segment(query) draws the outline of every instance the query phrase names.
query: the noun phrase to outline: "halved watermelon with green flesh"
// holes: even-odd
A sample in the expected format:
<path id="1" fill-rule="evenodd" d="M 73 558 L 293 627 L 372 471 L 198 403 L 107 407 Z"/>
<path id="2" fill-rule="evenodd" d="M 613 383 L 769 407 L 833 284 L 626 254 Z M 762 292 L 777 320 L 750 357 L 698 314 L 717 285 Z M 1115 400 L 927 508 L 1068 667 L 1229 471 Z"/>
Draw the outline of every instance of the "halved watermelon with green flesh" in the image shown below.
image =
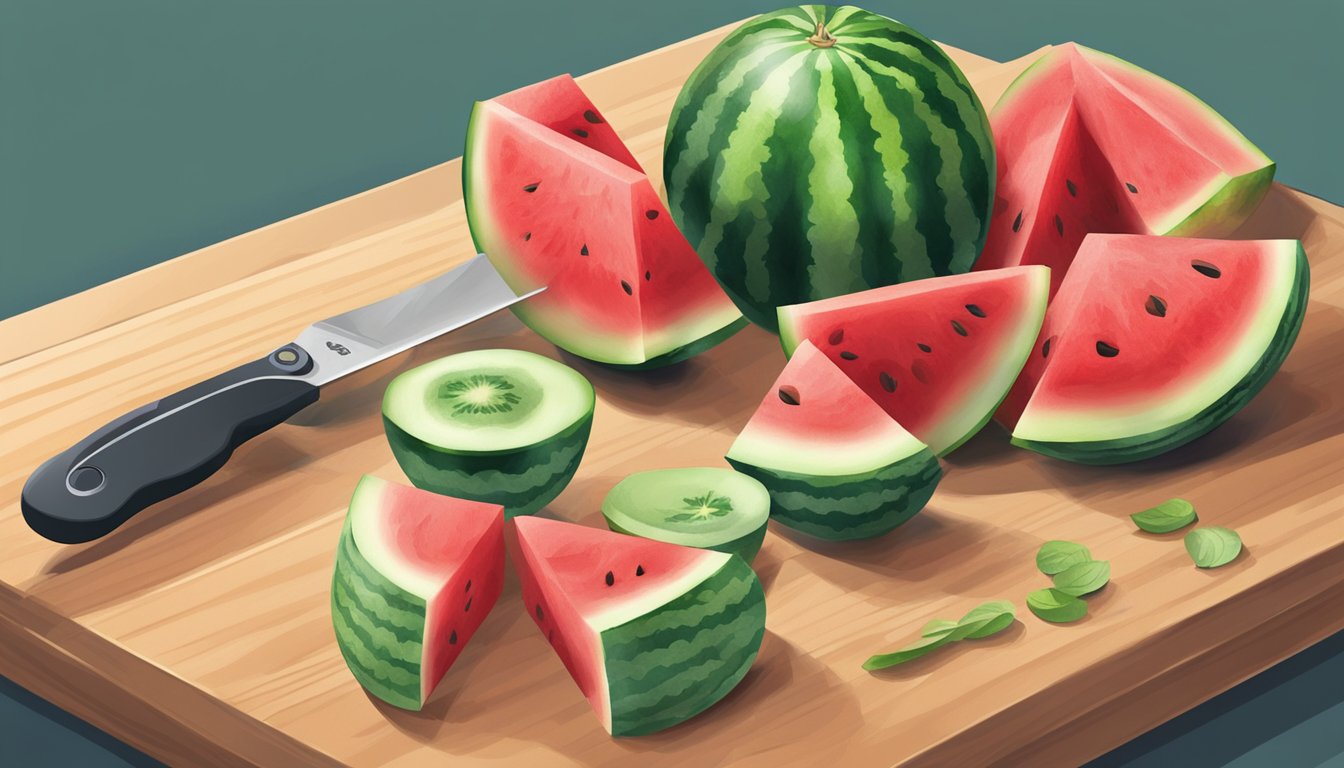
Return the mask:
<path id="1" fill-rule="evenodd" d="M 602 503 L 602 512 L 611 530 L 681 545 L 706 548 L 737 555 L 750 564 L 761 547 L 766 532 L 771 501 L 767 489 L 758 481 L 744 474 L 720 467 L 665 468 L 628 475 L 609 491 Z"/>
<path id="2" fill-rule="evenodd" d="M 676 226 L 636 161 L 572 78 L 565 75 L 475 105 L 470 119 L 463 165 L 463 186 L 469 225 L 477 248 L 485 253 L 509 285 L 520 292 L 546 286 L 546 292 L 513 306 L 514 313 L 536 332 L 567 351 L 595 361 L 619 366 L 654 367 L 685 359 L 720 342 L 746 323 Z"/>
<path id="3" fill-rule="evenodd" d="M 1091 232 L 1223 236 L 1239 226 L 1260 202 L 1273 179 L 1275 164 L 1213 109 L 1188 92 L 1154 74 L 1108 54 L 1070 43 L 1056 47 L 1025 71 L 1005 93 L 990 115 L 998 154 L 998 189 L 987 242 L 976 269 L 989 269 L 1022 264 L 1044 264 L 1052 268 L 1052 293 L 1057 290 L 1084 236 Z"/>
<path id="4" fill-rule="evenodd" d="M 805 340 L 798 346 L 782 373 L 730 448 L 726 458 L 734 468 L 759 480 L 771 492 L 771 517 L 781 524 L 819 538 L 835 540 L 870 538 L 887 533 L 911 518 L 927 504 L 941 476 L 941 467 L 932 451 L 883 411 L 810 342 Z"/>
<path id="5" fill-rule="evenodd" d="M 781 341 L 790 355 L 805 340 L 811 341 L 896 421 L 940 456 L 950 452 L 979 431 L 990 418 L 1027 359 L 1042 322 L 1049 288 L 1049 269 L 1039 266 L 1028 266 L 916 281 L 778 309 Z"/>
<path id="6" fill-rule="evenodd" d="M 520 518 L 513 520 L 517 549 L 513 562 L 520 578 L 526 609 L 548 640 L 610 734 L 624 737 L 656 732 L 689 719 L 721 699 L 743 678 L 756 657 L 764 634 L 765 600 L 760 581 L 741 558 L 721 552 L 686 547 L 548 519 Z"/>
<path id="7" fill-rule="evenodd" d="M 1093 234 L 1086 239 L 1050 308 L 1033 354 L 997 417 L 1013 430 L 1013 443 L 1051 456 L 1090 464 L 1111 464 L 1145 459 L 1175 448 L 1217 427 L 1246 405 L 1279 368 L 1295 340 L 1305 312 L 1310 270 L 1300 243 L 1292 240 L 1241 241 Z"/>
<path id="8" fill-rule="evenodd" d="M 499 505 L 454 499 L 365 475 L 356 488 L 340 538 L 331 593 L 331 612 L 338 646 L 350 670 L 365 689 L 382 700 L 404 709 L 419 710 L 493 607 L 502 589 L 504 562 L 503 511 Z"/>

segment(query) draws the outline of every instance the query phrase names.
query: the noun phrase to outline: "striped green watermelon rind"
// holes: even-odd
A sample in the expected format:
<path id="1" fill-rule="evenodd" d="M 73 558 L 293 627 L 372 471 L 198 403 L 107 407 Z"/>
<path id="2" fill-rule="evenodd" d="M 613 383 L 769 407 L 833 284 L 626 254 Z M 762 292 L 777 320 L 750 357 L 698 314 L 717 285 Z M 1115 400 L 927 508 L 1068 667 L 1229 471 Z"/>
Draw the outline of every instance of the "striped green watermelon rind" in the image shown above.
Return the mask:
<path id="1" fill-rule="evenodd" d="M 701 63 L 680 92 L 669 121 L 664 148 L 664 178 L 672 216 L 747 319 L 772 331 L 777 327 L 774 308 L 916 279 L 970 270 L 986 238 L 995 183 L 995 159 L 987 115 L 964 75 L 937 45 L 905 25 L 858 8 L 811 5 L 787 8 L 755 18 L 733 32 Z M 809 42 L 823 21 L 835 44 L 822 48 Z"/>
<path id="2" fill-rule="evenodd" d="M 755 574 L 740 557 L 729 557 L 722 567 L 694 588 L 643 615 L 602 632 L 601 640 L 611 701 L 611 733 L 615 736 L 637 736 L 659 731 L 689 719 L 719 701 L 741 681 L 756 658 L 763 639 L 766 609 L 763 589 Z"/>
<path id="3" fill-rule="evenodd" d="M 470 453 L 449 451 L 416 438 L 384 416 L 385 432 L 395 458 L 408 478 L 417 487 L 451 496 L 504 505 L 507 517 L 534 514 L 559 496 L 575 475 L 587 445 L 592 423 L 591 409 L 585 417 L 554 437 L 525 448 L 503 453 Z"/>
<path id="4" fill-rule="evenodd" d="M 1261 357 L 1244 376 L 1215 401 L 1190 419 L 1164 428 L 1128 437 L 1093 441 L 1057 441 L 1012 437 L 1012 443 L 1048 456 L 1079 463 L 1097 465 L 1110 465 L 1144 460 L 1164 453 L 1204 435 L 1224 423 L 1244 407 L 1260 392 L 1282 365 L 1295 342 L 1304 319 L 1309 292 L 1310 270 L 1305 252 L 1299 242 L 1297 247 L 1294 279 L 1289 298 L 1274 336 Z"/>
<path id="5" fill-rule="evenodd" d="M 941 466 L 932 451 L 926 447 L 894 463 L 863 473 L 837 476 L 809 475 L 751 465 L 727 456 L 727 461 L 737 470 L 755 478 L 767 487 L 771 496 L 771 518 L 788 527 L 819 539 L 838 541 L 865 539 L 887 534 L 909 520 L 928 504 L 942 475 Z"/>

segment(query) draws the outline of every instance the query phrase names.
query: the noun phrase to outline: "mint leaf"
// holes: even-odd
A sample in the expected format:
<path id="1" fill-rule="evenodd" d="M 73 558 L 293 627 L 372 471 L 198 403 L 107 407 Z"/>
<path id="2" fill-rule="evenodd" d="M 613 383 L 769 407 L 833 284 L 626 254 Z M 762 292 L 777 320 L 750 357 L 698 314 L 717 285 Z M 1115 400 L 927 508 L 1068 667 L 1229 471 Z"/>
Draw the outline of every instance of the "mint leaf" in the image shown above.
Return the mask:
<path id="1" fill-rule="evenodd" d="M 1186 534 L 1184 541 L 1187 551 L 1197 567 L 1204 568 L 1216 568 L 1230 563 L 1237 558 L 1243 547 L 1240 536 L 1233 530 L 1219 526 L 1209 526 L 1193 530 Z"/>
<path id="2" fill-rule="evenodd" d="M 1054 623 L 1065 623 L 1079 620 L 1087 614 L 1087 604 L 1081 599 L 1052 588 L 1033 591 L 1026 598 L 1027 605 L 1033 614 L 1046 621 Z"/>
<path id="3" fill-rule="evenodd" d="M 1152 533 L 1169 533 L 1185 527 L 1197 521 L 1198 517 L 1192 504 L 1184 499 L 1172 498 L 1157 506 L 1129 516 L 1137 527 L 1144 531 Z"/>
<path id="4" fill-rule="evenodd" d="M 890 653 L 875 655 L 866 660 L 862 665 L 864 669 L 871 671 L 884 669 L 917 659 L 953 641 L 946 635 L 922 637 L 917 641 Z"/>
<path id="5" fill-rule="evenodd" d="M 954 621 L 939 619 L 934 619 L 925 624 L 921 631 L 921 636 L 926 637 L 930 637 L 944 635 L 950 632 L 958 626 L 958 622 Z"/>
<path id="6" fill-rule="evenodd" d="M 1036 563 L 1039 569 L 1047 575 L 1054 575 L 1061 572 L 1074 565 L 1084 563 L 1092 560 L 1089 550 L 1084 546 L 1075 542 L 1060 540 L 1051 540 L 1042 545 L 1036 556 Z"/>
<path id="7" fill-rule="evenodd" d="M 1109 581 L 1111 569 L 1108 561 L 1091 561 L 1071 566 L 1053 577 L 1054 588 L 1059 591 L 1071 596 L 1078 597 L 1092 593 L 1104 587 Z"/>
<path id="8" fill-rule="evenodd" d="M 963 616 L 951 631 L 949 637 L 953 639 L 981 639 L 1000 632 L 1012 624 L 1015 619 L 1015 608 L 1010 601 L 991 601 L 976 607 Z"/>

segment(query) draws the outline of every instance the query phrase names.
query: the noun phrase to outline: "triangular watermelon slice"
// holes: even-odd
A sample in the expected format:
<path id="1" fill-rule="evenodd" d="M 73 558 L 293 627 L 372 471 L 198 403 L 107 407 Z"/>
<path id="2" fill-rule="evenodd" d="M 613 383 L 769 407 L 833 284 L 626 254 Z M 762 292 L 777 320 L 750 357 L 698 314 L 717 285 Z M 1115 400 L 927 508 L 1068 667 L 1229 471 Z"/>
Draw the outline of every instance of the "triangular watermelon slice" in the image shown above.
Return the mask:
<path id="1" fill-rule="evenodd" d="M 418 711 L 493 607 L 502 589 L 504 563 L 503 506 L 451 498 L 365 475 L 352 498 L 338 548 L 331 597 L 331 609 L 337 642 L 351 672 L 370 693 L 398 707 Z"/>
<path id="2" fill-rule="evenodd" d="M 892 417 L 939 455 L 947 454 L 971 437 L 986 423 L 1025 363 L 1044 316 L 1050 271 L 1042 266 L 1028 266 L 915 281 L 809 303 L 778 308 L 781 340 L 790 355 L 803 340 L 810 340 Z"/>
<path id="3" fill-rule="evenodd" d="M 753 571 L 736 555 L 681 546 L 543 518 L 521 517 L 512 520 L 518 544 L 513 562 L 520 577 L 526 609 L 555 650 L 608 732 L 618 736 L 640 735 L 664 729 L 692 717 L 721 699 L 742 679 L 756 657 L 764 634 L 765 606 L 763 590 Z"/>
<path id="4" fill-rule="evenodd" d="M 545 286 L 546 292 L 513 306 L 514 313 L 537 333 L 572 353 L 611 365 L 652 368 L 682 360 L 713 346 L 744 326 L 746 322 L 682 235 L 641 168 L 602 115 L 567 74 L 476 104 L 471 115 L 463 164 L 463 186 L 469 225 L 477 248 L 484 252 L 513 289 L 523 291 Z"/>
<path id="5" fill-rule="evenodd" d="M 1183 444 L 1217 427 L 1244 406 L 1277 371 L 1295 340 L 1305 312 L 1310 270 L 1299 242 L 1291 240 L 1238 241 L 1095 234 L 1087 237 L 1049 310 L 1033 354 L 996 417 L 1013 430 L 1013 443 L 1053 456 L 1083 463 L 1110 464 L 1149 458 Z"/>
<path id="6" fill-rule="evenodd" d="M 999 160 L 996 199 L 987 242 L 976 269 L 989 269 L 1022 264 L 1042 264 L 1052 267 L 1052 293 L 1058 289 L 1083 238 L 1090 232 L 1220 236 L 1230 233 L 1254 210 L 1270 186 L 1276 166 L 1215 111 L 1188 92 L 1154 74 L 1107 54 L 1071 43 L 1054 48 L 1024 72 L 1005 93 L 990 115 Z"/>

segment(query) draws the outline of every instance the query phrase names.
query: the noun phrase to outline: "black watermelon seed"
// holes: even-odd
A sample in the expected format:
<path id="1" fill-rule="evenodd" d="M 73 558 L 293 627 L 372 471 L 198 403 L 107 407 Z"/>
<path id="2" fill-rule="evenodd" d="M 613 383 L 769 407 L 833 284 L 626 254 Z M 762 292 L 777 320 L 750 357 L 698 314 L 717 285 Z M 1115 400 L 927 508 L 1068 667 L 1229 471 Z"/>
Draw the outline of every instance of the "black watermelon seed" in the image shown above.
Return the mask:
<path id="1" fill-rule="evenodd" d="M 788 405 L 795 406 L 800 405 L 801 401 L 800 396 L 796 388 L 787 385 L 779 388 L 777 393 L 780 400 Z"/>
<path id="2" fill-rule="evenodd" d="M 1051 344 L 1053 337 L 1050 337 L 1045 340 L 1042 345 L 1041 353 L 1043 358 L 1049 357 L 1048 356 Z"/>
<path id="3" fill-rule="evenodd" d="M 1097 353 L 1101 356 L 1110 358 L 1117 356 L 1119 352 L 1118 348 L 1114 347 L 1107 343 L 1100 340 L 1096 342 L 1096 347 Z"/>
<path id="4" fill-rule="evenodd" d="M 1012 231 L 1015 233 L 1019 231 L 1021 227 L 1023 219 L 1023 212 L 1019 211 L 1016 217 L 1012 226 Z"/>
<path id="5" fill-rule="evenodd" d="M 911 373 L 920 383 L 927 384 L 929 380 L 928 370 L 925 364 L 921 361 L 916 360 L 911 366 Z"/>
<path id="6" fill-rule="evenodd" d="M 455 630 L 452 630 L 450 634 L 449 641 L 449 645 L 455 645 L 457 642 L 457 634 Z"/>
<path id="7" fill-rule="evenodd" d="M 837 329 L 831 333 L 828 339 L 829 344 L 834 345 L 838 345 L 843 341 L 844 335 L 844 329 Z"/>
<path id="8" fill-rule="evenodd" d="M 605 576 L 605 584 L 609 587 L 614 585 L 614 575 L 612 571 L 608 571 Z"/>
<path id="9" fill-rule="evenodd" d="M 1058 232 L 1061 237 L 1063 234 L 1063 224 L 1062 220 L 1057 213 L 1054 218 L 1055 225 Z"/>
<path id="10" fill-rule="evenodd" d="M 1221 277 L 1221 270 L 1216 266 L 1210 263 L 1200 260 L 1192 260 L 1191 267 L 1201 274 L 1207 277 L 1217 279 Z"/>
<path id="11" fill-rule="evenodd" d="M 984 318 L 988 315 L 977 305 L 973 304 L 968 304 L 964 306 L 970 314 L 978 318 Z"/>
<path id="12" fill-rule="evenodd" d="M 465 587 L 464 592 L 469 592 L 472 586 L 472 581 L 469 579 L 466 583 Z"/>
<path id="13" fill-rule="evenodd" d="M 621 284 L 624 291 L 629 295 L 633 295 L 633 290 L 631 285 L 626 281 L 622 279 Z"/>
<path id="14" fill-rule="evenodd" d="M 896 382 L 890 374 L 884 371 L 879 374 L 879 380 L 880 384 L 884 390 L 890 393 L 895 391 L 897 385 Z"/>
<path id="15" fill-rule="evenodd" d="M 598 124 L 603 122 L 601 118 L 592 110 L 586 110 L 583 114 L 584 119 L 593 124 Z"/>
<path id="16" fill-rule="evenodd" d="M 472 602 L 474 598 L 469 597 L 464 607 L 464 612 L 469 612 Z"/>
<path id="17" fill-rule="evenodd" d="M 536 191 L 539 186 L 539 182 L 526 185 L 522 188 L 525 192 L 532 193 Z"/>
<path id="18" fill-rule="evenodd" d="M 926 353 L 932 353 L 932 348 L 928 345 L 924 343 L 917 343 L 918 348 L 922 351 Z"/>
<path id="19" fill-rule="evenodd" d="M 846 350 L 841 352 L 839 356 L 843 359 L 850 361 L 858 359 L 858 355 L 850 351 Z"/>
<path id="20" fill-rule="evenodd" d="M 642 576 L 645 572 L 641 565 L 637 565 L 637 568 L 635 574 L 637 576 Z"/>
<path id="21" fill-rule="evenodd" d="M 652 220 L 656 219 L 659 215 L 657 210 L 649 209 L 651 210 L 647 210 L 645 214 L 647 219 Z"/>
<path id="22" fill-rule="evenodd" d="M 589 256 L 589 251 L 587 245 L 583 244 L 580 250 L 580 255 L 585 256 Z"/>
<path id="23" fill-rule="evenodd" d="M 957 320 L 952 320 L 951 324 L 955 332 L 961 336 L 965 337 L 968 336 L 968 333 L 964 327 Z"/>
<path id="24" fill-rule="evenodd" d="M 531 232 L 526 232 L 523 237 L 524 241 L 529 241 L 531 237 Z"/>
<path id="25" fill-rule="evenodd" d="M 1070 196 L 1077 197 L 1077 188 L 1075 184 L 1070 180 L 1066 179 L 1066 187 L 1070 195 Z"/>
<path id="26" fill-rule="evenodd" d="M 646 271 L 645 276 L 645 280 L 650 282 L 651 278 L 651 271 Z"/>
<path id="27" fill-rule="evenodd" d="M 535 607 L 535 615 L 538 620 L 544 620 L 544 615 L 543 610 L 539 603 Z"/>
<path id="28" fill-rule="evenodd" d="M 1136 186 L 1132 183 L 1126 182 L 1125 185 L 1130 193 L 1138 194 L 1138 190 Z"/>
<path id="29" fill-rule="evenodd" d="M 578 128 L 574 128 L 573 133 L 577 136 L 581 138 L 587 138 L 589 135 L 588 131 Z"/>
<path id="30" fill-rule="evenodd" d="M 1157 317 L 1165 317 L 1167 309 L 1167 305 L 1165 301 L 1156 295 L 1150 295 L 1145 303 L 1145 308 L 1148 313 Z"/>

